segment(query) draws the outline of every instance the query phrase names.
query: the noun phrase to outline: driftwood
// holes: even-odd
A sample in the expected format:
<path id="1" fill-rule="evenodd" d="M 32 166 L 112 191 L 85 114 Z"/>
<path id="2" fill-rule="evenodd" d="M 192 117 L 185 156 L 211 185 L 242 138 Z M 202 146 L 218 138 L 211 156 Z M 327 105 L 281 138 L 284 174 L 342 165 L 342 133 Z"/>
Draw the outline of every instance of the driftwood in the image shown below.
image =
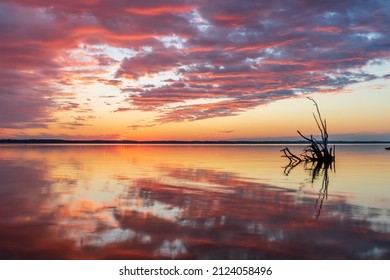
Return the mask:
<path id="1" fill-rule="evenodd" d="M 303 161 L 306 162 L 318 163 L 327 165 L 332 163 L 335 159 L 335 147 L 329 149 L 328 140 L 327 123 L 322 117 L 318 105 L 314 99 L 306 97 L 313 102 L 316 108 L 316 113 L 317 114 L 313 113 L 314 118 L 321 135 L 321 140 L 319 141 L 311 135 L 310 137 L 304 136 L 298 129 L 297 131 L 300 136 L 308 142 L 308 146 L 305 147 L 303 153 L 299 156 L 292 153 L 287 147 L 281 150 L 285 154 L 282 156 L 289 159 L 291 163 L 295 163 L 297 164 Z"/>
<path id="2" fill-rule="evenodd" d="M 289 159 L 289 163 L 284 170 L 285 175 L 289 175 L 294 168 L 303 162 L 306 170 L 310 170 L 313 184 L 318 177 L 322 177 L 322 184 L 318 194 L 318 197 L 315 202 L 314 209 L 314 219 L 317 220 L 320 216 L 324 201 L 328 196 L 328 190 L 329 182 L 328 169 L 332 170 L 334 165 L 333 164 L 335 160 L 335 146 L 329 149 L 327 125 L 326 120 L 323 119 L 316 101 L 311 98 L 307 98 L 313 102 L 316 108 L 316 113 L 313 113 L 314 118 L 321 135 L 321 139 L 318 140 L 311 135 L 308 137 L 303 135 L 298 129 L 297 133 L 309 143 L 303 150 L 303 152 L 300 156 L 296 155 L 287 147 L 281 150 L 283 153 L 282 157 L 285 157 Z"/>
<path id="3" fill-rule="evenodd" d="M 335 160 L 335 146 L 329 149 L 327 126 L 326 120 L 322 118 L 318 105 L 314 99 L 308 97 L 314 104 L 316 108 L 316 113 L 312 113 L 314 117 L 322 139 L 318 140 L 311 135 L 310 137 L 304 136 L 298 129 L 297 133 L 309 143 L 303 150 L 303 152 L 300 156 L 296 155 L 287 147 L 281 150 L 283 153 L 282 157 L 285 157 L 289 159 L 289 163 L 284 170 L 285 175 L 287 175 L 297 166 L 303 162 L 305 167 L 311 172 L 312 180 L 312 184 L 318 177 L 322 176 L 322 185 L 315 203 L 314 208 L 315 214 L 314 219 L 319 219 L 324 201 L 328 196 L 328 191 L 329 181 L 328 170 L 333 168 L 333 164 Z"/>

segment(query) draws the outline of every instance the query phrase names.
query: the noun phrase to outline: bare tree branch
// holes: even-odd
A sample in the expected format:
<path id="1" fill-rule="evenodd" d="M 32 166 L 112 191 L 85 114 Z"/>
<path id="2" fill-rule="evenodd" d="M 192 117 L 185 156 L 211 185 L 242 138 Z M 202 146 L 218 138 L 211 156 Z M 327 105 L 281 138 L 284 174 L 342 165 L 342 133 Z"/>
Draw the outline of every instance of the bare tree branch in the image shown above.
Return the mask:
<path id="1" fill-rule="evenodd" d="M 335 148 L 328 150 L 328 138 L 327 125 L 326 120 L 322 118 L 317 102 L 313 99 L 309 97 L 306 97 L 313 102 L 316 108 L 316 113 L 318 114 L 313 113 L 313 116 L 321 135 L 321 141 L 319 141 L 311 135 L 310 138 L 303 135 L 298 129 L 297 132 L 304 140 L 308 141 L 308 146 L 304 149 L 304 153 L 301 155 L 302 159 L 292 153 L 287 147 L 280 151 L 283 151 L 285 156 L 291 161 L 297 162 L 304 161 L 316 162 L 328 164 L 333 162 L 335 157 Z"/>

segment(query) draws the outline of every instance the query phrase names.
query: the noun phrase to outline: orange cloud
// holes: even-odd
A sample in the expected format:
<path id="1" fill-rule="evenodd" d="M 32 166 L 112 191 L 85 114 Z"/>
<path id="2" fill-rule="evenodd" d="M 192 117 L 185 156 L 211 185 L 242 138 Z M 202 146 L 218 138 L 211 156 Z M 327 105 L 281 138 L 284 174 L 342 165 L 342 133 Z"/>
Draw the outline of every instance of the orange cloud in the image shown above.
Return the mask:
<path id="1" fill-rule="evenodd" d="M 197 6 L 191 5 L 186 5 L 188 6 L 182 5 L 183 6 L 177 5 L 173 6 L 164 6 L 144 7 L 130 7 L 125 9 L 127 12 L 141 15 L 150 16 L 154 16 L 169 13 L 184 13 L 197 8 Z"/>

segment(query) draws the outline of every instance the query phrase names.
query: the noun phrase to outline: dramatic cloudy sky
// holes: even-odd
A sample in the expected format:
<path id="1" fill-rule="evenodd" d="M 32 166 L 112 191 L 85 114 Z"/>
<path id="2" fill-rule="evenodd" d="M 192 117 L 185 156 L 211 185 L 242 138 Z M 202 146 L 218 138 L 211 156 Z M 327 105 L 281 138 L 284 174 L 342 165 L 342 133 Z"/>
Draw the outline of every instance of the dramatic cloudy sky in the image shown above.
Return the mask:
<path id="1" fill-rule="evenodd" d="M 390 0 L 350 0 L 336 1 L 288 0 L 272 1 L 248 0 L 148 0 L 136 1 L 114 0 L 70 0 L 66 1 L 38 0 L 0 0 L 0 138 L 11 138 L 133 139 L 142 140 L 165 139 L 200 140 L 211 139 L 264 139 L 296 136 L 296 128 L 306 133 L 316 133 L 316 127 L 311 114 L 314 108 L 306 96 L 315 98 L 328 122 L 330 133 L 344 137 L 390 138 Z"/>

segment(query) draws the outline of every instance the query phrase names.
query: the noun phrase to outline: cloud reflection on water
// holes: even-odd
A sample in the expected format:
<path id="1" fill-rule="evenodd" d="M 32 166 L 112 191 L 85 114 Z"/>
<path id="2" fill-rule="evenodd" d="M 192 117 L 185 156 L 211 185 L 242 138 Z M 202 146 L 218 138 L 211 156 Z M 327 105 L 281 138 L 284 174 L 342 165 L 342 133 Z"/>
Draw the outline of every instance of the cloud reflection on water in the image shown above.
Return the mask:
<path id="1" fill-rule="evenodd" d="M 324 203 L 320 218 L 316 220 L 313 215 L 319 189 L 314 189 L 310 192 L 263 183 L 236 172 L 228 172 L 217 164 L 214 169 L 206 168 L 189 157 L 186 162 L 176 155 L 181 161 L 164 160 L 165 156 L 155 155 L 150 162 L 150 155 L 162 148 L 144 147 L 137 151 L 133 149 L 118 150 L 115 146 L 97 147 L 38 149 L 34 151 L 8 150 L 0 160 L 0 259 L 154 259 L 175 258 L 184 259 L 373 259 L 390 257 L 390 225 L 378 216 L 389 216 L 389 210 L 350 204 L 346 195 L 332 194 L 332 188 L 329 189 L 329 199 Z M 216 152 L 209 146 L 210 153 Z"/>

